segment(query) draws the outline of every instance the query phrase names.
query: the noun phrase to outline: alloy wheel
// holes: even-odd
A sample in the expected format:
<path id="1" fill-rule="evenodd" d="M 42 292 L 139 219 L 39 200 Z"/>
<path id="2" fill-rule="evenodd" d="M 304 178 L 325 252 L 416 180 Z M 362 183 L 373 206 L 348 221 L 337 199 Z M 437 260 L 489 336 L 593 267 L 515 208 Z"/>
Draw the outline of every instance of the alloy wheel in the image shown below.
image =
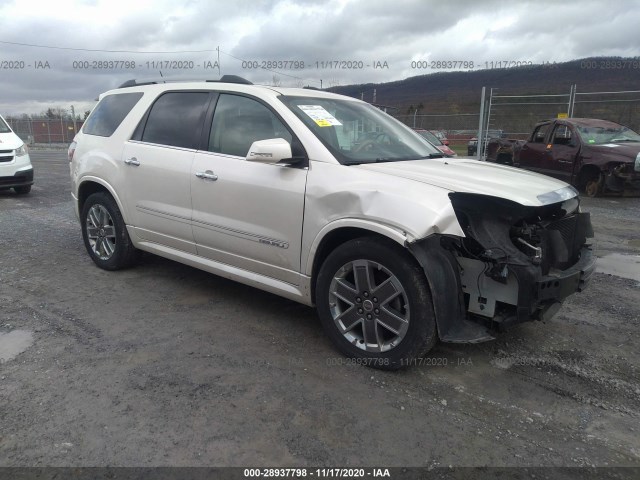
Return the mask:
<path id="1" fill-rule="evenodd" d="M 367 352 L 383 352 L 391 350 L 399 344 L 406 335 L 410 319 L 409 303 L 406 291 L 397 277 L 388 269 L 379 263 L 368 260 L 354 260 L 342 266 L 334 275 L 329 288 L 329 304 L 332 317 L 341 334 L 353 345 Z"/>
<path id="2" fill-rule="evenodd" d="M 104 206 L 99 204 L 95 204 L 88 210 L 86 221 L 86 231 L 89 244 L 94 254 L 101 260 L 107 260 L 111 258 L 115 251 L 116 247 L 116 233 L 112 217 Z"/>

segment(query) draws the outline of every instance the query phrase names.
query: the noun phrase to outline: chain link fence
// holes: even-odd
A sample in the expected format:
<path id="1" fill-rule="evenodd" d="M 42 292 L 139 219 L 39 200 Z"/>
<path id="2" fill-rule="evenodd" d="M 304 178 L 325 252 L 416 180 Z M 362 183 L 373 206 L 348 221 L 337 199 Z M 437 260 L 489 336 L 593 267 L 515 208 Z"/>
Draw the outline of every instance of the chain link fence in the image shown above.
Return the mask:
<path id="1" fill-rule="evenodd" d="M 585 92 L 574 91 L 574 99 L 572 113 L 572 117 L 595 118 L 599 118 L 615 122 L 626 126 L 637 132 L 640 132 L 640 91 Z"/>
<path id="2" fill-rule="evenodd" d="M 39 117 L 15 118 L 9 117 L 5 119 L 13 131 L 28 145 L 52 145 L 57 144 L 62 145 L 71 143 L 75 135 L 83 125 L 83 121 L 77 120 L 58 118 Z"/>
<path id="3" fill-rule="evenodd" d="M 566 91 L 549 94 L 539 94 L 505 95 L 495 89 L 488 89 L 488 96 L 483 127 L 488 137 L 499 135 L 512 138 L 527 139 L 537 122 L 556 117 L 560 114 L 576 117 L 597 118 L 613 121 L 627 126 L 636 131 L 640 131 L 640 91 L 581 92 L 575 85 Z M 399 107 L 390 107 L 390 114 L 411 128 L 429 130 L 442 133 L 447 139 L 449 146 L 459 154 L 465 154 L 468 141 L 473 137 L 477 137 L 480 118 L 480 112 L 454 113 L 442 113 L 416 112 L 399 114 Z M 82 126 L 83 121 L 69 118 L 56 118 L 29 116 L 7 117 L 7 122 L 17 135 L 29 145 L 68 145 Z"/>
<path id="4" fill-rule="evenodd" d="M 526 139 L 539 121 L 566 116 L 576 118 L 594 118 L 612 121 L 626 126 L 636 131 L 640 130 L 640 91 L 580 92 L 574 84 L 569 91 L 551 94 L 504 95 L 495 89 L 491 89 L 488 101 L 487 116 L 485 127 L 487 131 L 500 132 L 504 135 L 513 138 Z"/>

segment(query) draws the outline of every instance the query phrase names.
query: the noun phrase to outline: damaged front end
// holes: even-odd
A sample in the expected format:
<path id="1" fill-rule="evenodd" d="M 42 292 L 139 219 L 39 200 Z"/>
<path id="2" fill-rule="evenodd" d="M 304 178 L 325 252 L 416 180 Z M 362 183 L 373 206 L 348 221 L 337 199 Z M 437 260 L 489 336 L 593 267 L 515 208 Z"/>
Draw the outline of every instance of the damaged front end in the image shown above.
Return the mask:
<path id="1" fill-rule="evenodd" d="M 453 342 L 474 342 L 488 339 L 486 330 L 478 328 L 478 323 L 500 328 L 523 321 L 548 319 L 556 313 L 564 299 L 585 287 L 595 269 L 595 256 L 589 241 L 593 236 L 589 213 L 580 213 L 579 200 L 572 188 L 539 197 L 544 206 L 525 206 L 502 198 L 470 193 L 450 193 L 450 200 L 466 237 L 433 236 L 415 243 L 409 247 L 425 270 L 434 296 L 434 306 L 441 340 Z M 446 285 L 445 294 L 438 295 L 439 286 Z"/>
<path id="2" fill-rule="evenodd" d="M 629 162 L 617 164 L 612 164 L 608 165 L 607 170 L 602 172 L 599 188 L 601 192 L 610 192 L 619 194 L 625 196 L 636 196 L 640 195 L 640 152 L 634 164 Z"/>

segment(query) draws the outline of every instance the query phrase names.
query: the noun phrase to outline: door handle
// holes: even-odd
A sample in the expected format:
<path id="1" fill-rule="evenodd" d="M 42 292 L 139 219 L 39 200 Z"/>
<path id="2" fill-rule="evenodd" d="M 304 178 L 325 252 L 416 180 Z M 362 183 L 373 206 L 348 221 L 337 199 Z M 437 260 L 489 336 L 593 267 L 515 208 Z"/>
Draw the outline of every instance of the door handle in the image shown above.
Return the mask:
<path id="1" fill-rule="evenodd" d="M 123 162 L 128 165 L 135 166 L 140 166 L 140 162 L 135 158 L 137 157 L 132 157 L 128 159 L 123 160 L 125 161 Z"/>
<path id="2" fill-rule="evenodd" d="M 210 170 L 208 170 L 204 172 L 196 172 L 195 175 L 197 177 L 206 180 L 216 181 L 219 177 Z"/>

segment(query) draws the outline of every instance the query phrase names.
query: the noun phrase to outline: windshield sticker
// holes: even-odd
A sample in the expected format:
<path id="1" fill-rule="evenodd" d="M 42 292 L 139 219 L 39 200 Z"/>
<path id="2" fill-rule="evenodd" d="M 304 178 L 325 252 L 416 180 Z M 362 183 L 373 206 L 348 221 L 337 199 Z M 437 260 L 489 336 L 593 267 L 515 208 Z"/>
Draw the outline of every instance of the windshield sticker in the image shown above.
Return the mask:
<path id="1" fill-rule="evenodd" d="M 338 126 L 342 125 L 341 123 L 320 105 L 298 105 L 298 107 L 312 119 L 317 125 L 321 127 Z"/>
<path id="2" fill-rule="evenodd" d="M 595 141 L 594 139 L 588 139 L 588 143 L 592 144 L 596 142 Z"/>

